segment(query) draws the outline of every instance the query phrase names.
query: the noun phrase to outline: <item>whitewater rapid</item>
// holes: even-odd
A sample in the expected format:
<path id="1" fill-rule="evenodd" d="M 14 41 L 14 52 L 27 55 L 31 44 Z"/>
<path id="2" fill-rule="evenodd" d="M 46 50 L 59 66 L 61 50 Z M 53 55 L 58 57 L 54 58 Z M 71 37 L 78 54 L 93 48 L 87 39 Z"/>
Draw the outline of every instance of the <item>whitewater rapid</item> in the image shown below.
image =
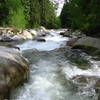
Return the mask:
<path id="1" fill-rule="evenodd" d="M 12 93 L 11 100 L 96 100 L 98 99 L 98 95 L 95 90 L 93 86 L 94 86 L 95 80 L 90 80 L 92 81 L 85 84 L 86 85 L 80 83 L 80 82 L 76 85 L 73 83 L 74 81 L 73 77 L 76 77 L 80 75 L 82 76 L 95 77 L 100 77 L 100 69 L 99 64 L 100 66 L 100 61 L 91 60 L 93 59 L 91 57 L 87 55 L 87 58 L 85 55 L 81 58 L 88 60 L 90 63 L 90 65 L 83 66 L 87 68 L 81 70 L 80 66 L 82 65 L 77 65 L 76 63 L 72 63 L 70 59 L 68 59 L 69 55 L 74 54 L 70 49 L 64 49 L 65 45 L 66 47 L 66 42 L 67 42 L 69 38 L 61 36 L 59 33 L 60 33 L 60 31 L 56 32 L 53 32 L 49 35 L 45 37 L 46 42 L 42 42 L 34 41 L 30 40 L 18 45 L 16 45 L 20 47 L 23 54 L 29 61 L 30 65 L 30 76 L 28 82 L 24 83 L 24 85 L 18 88 Z M 77 60 L 79 55 L 79 53 L 76 57 Z M 69 51 L 69 52 L 66 51 L 70 50 Z M 76 84 L 78 82 L 77 80 Z M 66 55 L 67 52 L 67 57 Z"/>

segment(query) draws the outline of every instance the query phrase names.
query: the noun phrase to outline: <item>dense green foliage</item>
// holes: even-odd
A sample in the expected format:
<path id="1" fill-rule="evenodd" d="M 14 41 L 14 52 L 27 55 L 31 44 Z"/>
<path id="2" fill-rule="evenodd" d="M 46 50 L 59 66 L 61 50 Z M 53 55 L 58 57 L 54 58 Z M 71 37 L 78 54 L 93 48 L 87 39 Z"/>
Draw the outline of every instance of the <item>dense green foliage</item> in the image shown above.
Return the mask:
<path id="1" fill-rule="evenodd" d="M 32 28 L 42 26 L 44 26 L 48 28 L 54 28 L 59 27 L 56 25 L 60 23 L 56 22 L 58 21 L 58 17 L 56 20 L 55 7 L 55 5 L 51 2 L 48 0 L 2 0 L 2 3 L 0 0 L 0 25 L 3 26 L 13 26 L 19 28 Z"/>
<path id="2" fill-rule="evenodd" d="M 49 28 L 52 26 L 52 29 L 55 25 L 54 24 L 56 16 L 54 10 L 55 9 L 53 3 L 52 3 L 48 0 L 40 0 L 41 10 L 41 25 Z"/>
<path id="3" fill-rule="evenodd" d="M 60 17 L 61 21 L 61 26 L 64 28 L 72 26 L 71 25 L 69 15 L 68 3 L 64 4 Z"/>
<path id="4" fill-rule="evenodd" d="M 8 19 L 9 9 L 8 9 L 5 1 L 1 1 L 0 4 L 0 25 L 4 25 L 3 26 L 8 23 Z M 5 12 L 5 13 L 4 14 L 4 12 Z"/>
<path id="5" fill-rule="evenodd" d="M 7 3 L 6 1 L 8 8 L 9 6 L 9 18 L 8 22 L 9 20 L 9 25 L 14 26 L 16 26 L 18 28 L 25 28 L 26 23 L 25 16 L 23 10 L 24 12 L 24 6 L 23 8 L 22 4 L 20 0 L 7 0 Z"/>
<path id="6" fill-rule="evenodd" d="M 95 32 L 98 36 L 100 31 L 100 30 L 99 26 L 100 28 L 100 10 L 99 12 L 100 6 L 100 0 L 71 0 L 68 2 L 66 2 L 63 8 L 62 12 L 60 16 L 62 25 L 64 27 L 69 27 L 74 29 L 78 29 L 84 32 L 88 35 L 91 34 L 91 35 L 95 35 Z"/>

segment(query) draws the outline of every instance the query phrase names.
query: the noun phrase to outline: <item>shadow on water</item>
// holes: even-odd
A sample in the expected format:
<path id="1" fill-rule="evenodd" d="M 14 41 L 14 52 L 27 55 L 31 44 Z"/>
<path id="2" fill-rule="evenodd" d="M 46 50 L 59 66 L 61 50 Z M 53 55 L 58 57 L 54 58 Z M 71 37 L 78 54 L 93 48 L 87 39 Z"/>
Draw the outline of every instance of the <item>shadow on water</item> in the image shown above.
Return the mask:
<path id="1" fill-rule="evenodd" d="M 88 55 L 80 50 L 75 49 L 77 50 L 73 49 L 69 49 L 71 50 L 67 50 L 65 54 L 67 60 L 69 60 L 71 64 L 75 65 L 81 69 L 85 69 L 83 70 L 88 69 L 91 67 L 91 62 L 89 60 Z"/>

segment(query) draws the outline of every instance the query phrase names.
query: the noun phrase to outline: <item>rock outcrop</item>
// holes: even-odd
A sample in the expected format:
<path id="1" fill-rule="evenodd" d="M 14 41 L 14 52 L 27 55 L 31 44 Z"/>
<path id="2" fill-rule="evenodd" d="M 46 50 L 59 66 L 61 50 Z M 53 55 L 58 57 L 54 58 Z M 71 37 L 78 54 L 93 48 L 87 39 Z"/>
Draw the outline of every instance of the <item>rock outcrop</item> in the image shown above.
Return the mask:
<path id="1" fill-rule="evenodd" d="M 79 39 L 73 44 L 73 47 L 75 47 L 79 46 L 88 48 L 89 47 L 93 48 L 100 49 L 100 40 L 96 38 L 90 37 L 83 37 Z"/>
<path id="2" fill-rule="evenodd" d="M 29 67 L 27 62 L 17 51 L 10 48 L 0 46 L 0 100 L 9 99 L 10 93 L 11 91 L 19 85 L 23 83 L 28 77 L 29 73 Z"/>
<path id="3" fill-rule="evenodd" d="M 100 56 L 100 39 L 95 38 L 86 36 L 84 37 L 78 38 L 74 38 L 70 39 L 67 43 L 67 46 L 71 46 L 71 48 L 76 49 L 81 49 L 86 51 L 86 52 L 95 56 L 96 54 L 96 56 Z"/>

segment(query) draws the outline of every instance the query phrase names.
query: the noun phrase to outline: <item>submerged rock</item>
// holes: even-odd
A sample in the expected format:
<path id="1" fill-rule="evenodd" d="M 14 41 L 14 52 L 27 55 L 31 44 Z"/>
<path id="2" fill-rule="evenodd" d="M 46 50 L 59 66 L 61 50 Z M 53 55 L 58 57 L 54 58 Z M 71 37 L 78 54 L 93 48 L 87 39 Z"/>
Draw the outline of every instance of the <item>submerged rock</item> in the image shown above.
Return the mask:
<path id="1" fill-rule="evenodd" d="M 98 95 L 98 99 L 100 95 L 100 77 L 97 77 L 98 76 L 78 75 L 74 77 L 71 79 L 73 84 L 75 85 L 80 93 L 80 94 L 89 95 L 92 97 L 92 96 L 97 94 Z M 99 99 L 98 100 L 99 100 Z"/>
<path id="2" fill-rule="evenodd" d="M 82 52 L 81 50 L 77 50 L 76 48 L 76 50 L 74 49 L 68 48 L 70 49 L 67 48 L 65 55 L 68 60 L 69 60 L 71 64 L 75 65 L 81 69 L 84 70 L 89 69 L 91 66 L 91 64 L 88 58 L 87 59 L 87 54 Z"/>
<path id="3" fill-rule="evenodd" d="M 28 64 L 26 60 L 16 51 L 10 48 L 0 46 L 0 100 L 9 99 L 10 92 L 19 85 L 23 83 L 23 81 L 24 81 L 28 78 L 29 70 Z"/>

